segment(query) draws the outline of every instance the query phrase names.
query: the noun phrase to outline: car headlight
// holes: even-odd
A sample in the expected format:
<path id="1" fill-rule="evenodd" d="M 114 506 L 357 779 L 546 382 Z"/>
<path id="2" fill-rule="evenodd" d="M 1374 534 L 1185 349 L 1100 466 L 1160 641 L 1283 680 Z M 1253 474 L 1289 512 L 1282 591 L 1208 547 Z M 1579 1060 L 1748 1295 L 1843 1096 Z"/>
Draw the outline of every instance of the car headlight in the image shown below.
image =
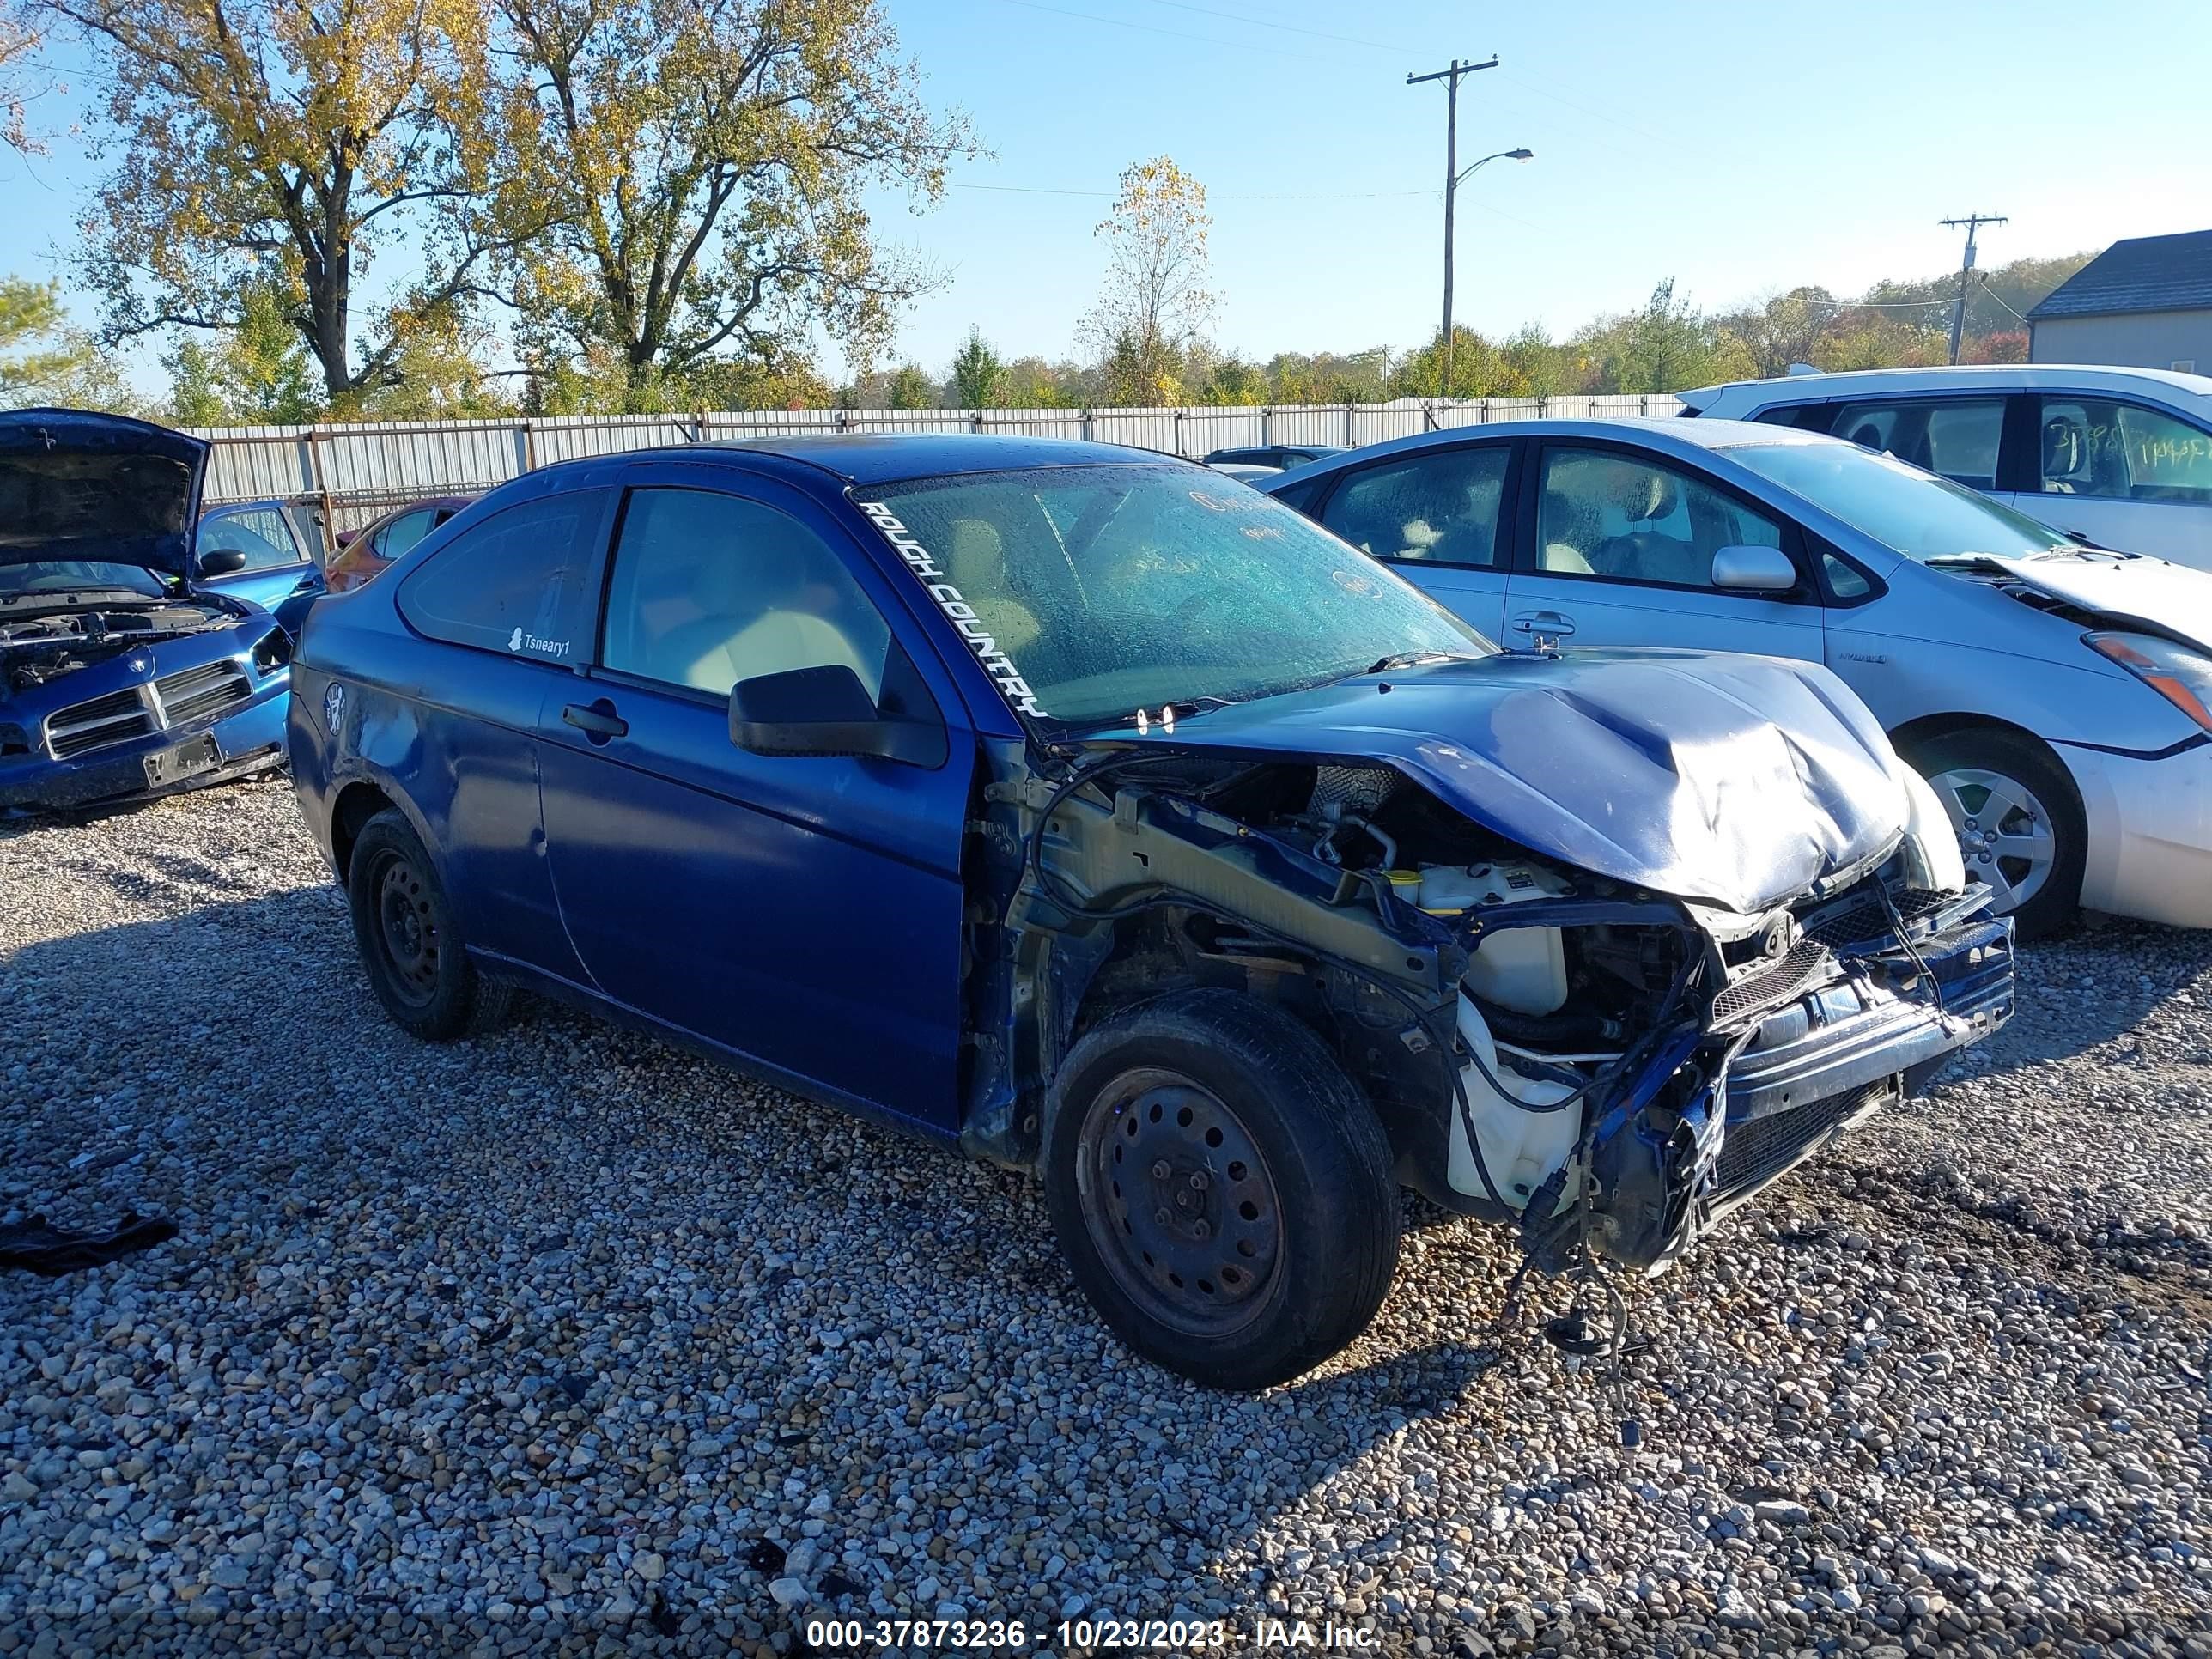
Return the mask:
<path id="1" fill-rule="evenodd" d="M 1964 891 L 1966 873 L 1957 832 L 1930 786 L 1908 764 L 1902 768 L 1907 809 L 1902 870 L 1908 884 L 1921 890 L 1949 893 Z"/>
<path id="2" fill-rule="evenodd" d="M 2212 732 L 2212 655 L 2160 636 L 2131 633 L 2094 633 L 2084 635 L 2084 642 L 2102 655 L 2124 667 L 2208 732 Z"/>

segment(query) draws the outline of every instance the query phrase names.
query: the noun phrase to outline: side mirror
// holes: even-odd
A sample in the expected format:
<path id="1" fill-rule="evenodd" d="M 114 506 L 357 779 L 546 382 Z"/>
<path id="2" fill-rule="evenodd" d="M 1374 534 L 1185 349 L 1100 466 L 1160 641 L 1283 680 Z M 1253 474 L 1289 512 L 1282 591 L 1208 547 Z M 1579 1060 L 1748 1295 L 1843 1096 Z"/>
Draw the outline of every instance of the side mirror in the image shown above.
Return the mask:
<path id="1" fill-rule="evenodd" d="M 1799 574 L 1792 561 L 1780 549 L 1759 545 L 1734 544 L 1719 548 L 1713 556 L 1711 574 L 1711 586 L 1724 591 L 1773 593 L 1789 592 L 1799 586 Z"/>
<path id="2" fill-rule="evenodd" d="M 927 766 L 942 763 L 946 750 L 941 724 L 881 713 L 851 667 L 841 664 L 809 667 L 751 678 L 738 683 L 731 693 L 728 713 L 730 739 L 737 747 L 763 756 L 864 757 Z"/>
<path id="3" fill-rule="evenodd" d="M 196 562 L 197 574 L 203 578 L 213 578 L 238 573 L 245 568 L 247 556 L 243 550 L 234 549 L 215 550 L 200 556 Z"/>

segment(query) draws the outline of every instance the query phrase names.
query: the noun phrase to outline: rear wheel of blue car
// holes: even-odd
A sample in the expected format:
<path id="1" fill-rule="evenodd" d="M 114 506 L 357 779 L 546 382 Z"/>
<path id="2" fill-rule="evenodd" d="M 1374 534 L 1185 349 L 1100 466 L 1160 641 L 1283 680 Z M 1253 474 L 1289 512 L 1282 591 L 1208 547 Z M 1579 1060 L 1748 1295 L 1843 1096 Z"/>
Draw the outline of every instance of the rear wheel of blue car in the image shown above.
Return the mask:
<path id="1" fill-rule="evenodd" d="M 1401 1213 L 1388 1139 L 1371 1107 L 1317 1037 L 1290 1017 L 1234 992 L 1203 989 L 1161 999 L 1109 1017 L 1084 1036 L 1063 1061 L 1047 1104 L 1043 1152 L 1046 1197 L 1060 1245 L 1083 1291 L 1109 1325 L 1140 1355 L 1209 1387 L 1253 1390 L 1295 1378 L 1353 1341 L 1380 1307 L 1396 1267 Z"/>
<path id="2" fill-rule="evenodd" d="M 374 991 L 391 1018 L 410 1034 L 428 1040 L 447 1041 L 494 1023 L 505 1005 L 505 988 L 480 976 L 465 956 L 434 865 L 409 821 L 394 808 L 371 817 L 356 839 L 348 867 L 348 891 L 357 945 Z"/>

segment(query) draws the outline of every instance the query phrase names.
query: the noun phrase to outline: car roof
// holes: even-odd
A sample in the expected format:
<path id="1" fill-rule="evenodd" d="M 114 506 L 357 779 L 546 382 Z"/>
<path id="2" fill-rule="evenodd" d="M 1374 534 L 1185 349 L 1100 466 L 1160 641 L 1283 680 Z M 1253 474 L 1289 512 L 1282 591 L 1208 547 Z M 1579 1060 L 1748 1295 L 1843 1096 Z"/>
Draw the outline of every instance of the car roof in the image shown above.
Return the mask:
<path id="1" fill-rule="evenodd" d="M 699 459 L 718 452 L 772 456 L 810 465 L 850 483 L 873 484 L 908 478 L 1054 466 L 1144 464 L 1196 465 L 1162 453 L 1126 446 L 1003 434 L 920 432 L 882 434 L 802 434 L 707 441 L 651 452 L 662 457 Z"/>
<path id="2" fill-rule="evenodd" d="M 1734 420 L 1638 416 L 1619 418 L 1559 418 L 1477 423 L 1386 441 L 1334 455 L 1259 482 L 1255 486 L 1273 494 L 1277 486 L 1368 463 L 1381 458 L 1479 441 L 1502 441 L 1524 436 L 1639 443 L 1680 455 L 1698 450 L 1718 450 L 1754 443 L 1837 443 L 1842 440 L 1793 428 Z"/>
<path id="3" fill-rule="evenodd" d="M 1900 392 L 1982 389 L 2142 392 L 2153 386 L 2169 392 L 2212 401 L 2212 377 L 2170 370 L 2102 365 L 2025 363 L 1899 368 L 1791 375 L 1725 383 L 1682 392 L 1681 401 L 1700 410 L 1723 398 L 1756 398 L 1765 402 L 1807 401 L 1863 391 Z"/>

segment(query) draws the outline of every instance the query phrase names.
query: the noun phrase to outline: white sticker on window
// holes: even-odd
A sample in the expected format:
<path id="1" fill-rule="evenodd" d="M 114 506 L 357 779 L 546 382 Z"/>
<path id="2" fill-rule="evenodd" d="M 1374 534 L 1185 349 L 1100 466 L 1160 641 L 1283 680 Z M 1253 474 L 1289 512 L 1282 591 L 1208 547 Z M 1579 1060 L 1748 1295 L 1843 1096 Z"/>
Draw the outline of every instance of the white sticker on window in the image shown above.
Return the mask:
<path id="1" fill-rule="evenodd" d="M 862 501 L 857 503 L 898 552 L 952 625 L 968 642 L 1000 690 L 1018 713 L 1036 718 L 1048 718 L 1032 690 L 957 587 L 950 583 L 934 558 L 884 503 Z"/>

